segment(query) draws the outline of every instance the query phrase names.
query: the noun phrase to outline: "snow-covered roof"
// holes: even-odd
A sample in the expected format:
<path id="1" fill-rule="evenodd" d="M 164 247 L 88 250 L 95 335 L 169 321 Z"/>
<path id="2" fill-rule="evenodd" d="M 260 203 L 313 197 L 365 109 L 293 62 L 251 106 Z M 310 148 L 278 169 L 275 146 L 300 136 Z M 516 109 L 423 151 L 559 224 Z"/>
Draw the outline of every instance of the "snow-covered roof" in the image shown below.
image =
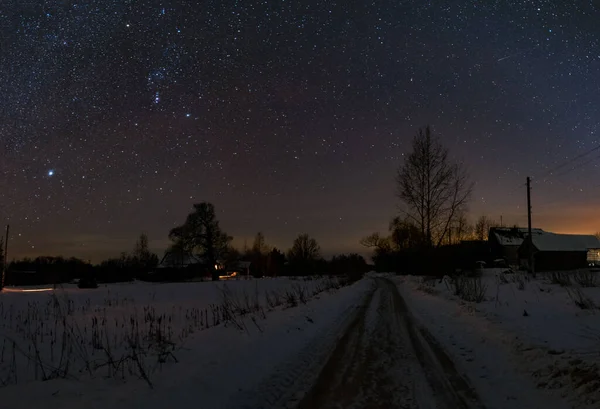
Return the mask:
<path id="1" fill-rule="evenodd" d="M 538 235 L 533 235 L 533 243 L 536 249 L 540 251 L 587 251 L 591 249 L 600 249 L 600 241 L 596 236 L 592 235 L 558 234 L 545 232 L 544 234 Z"/>
<path id="2" fill-rule="evenodd" d="M 490 229 L 490 234 L 493 234 L 500 245 L 505 246 L 520 246 L 528 235 L 528 228 L 522 228 L 497 227 Z M 532 230 L 532 235 L 535 237 L 545 233 L 542 229 L 534 228 Z"/>
<path id="3" fill-rule="evenodd" d="M 193 254 L 184 254 L 176 252 L 168 252 L 163 258 L 157 267 L 159 268 L 178 267 L 184 267 L 201 263 L 201 259 L 197 256 Z"/>

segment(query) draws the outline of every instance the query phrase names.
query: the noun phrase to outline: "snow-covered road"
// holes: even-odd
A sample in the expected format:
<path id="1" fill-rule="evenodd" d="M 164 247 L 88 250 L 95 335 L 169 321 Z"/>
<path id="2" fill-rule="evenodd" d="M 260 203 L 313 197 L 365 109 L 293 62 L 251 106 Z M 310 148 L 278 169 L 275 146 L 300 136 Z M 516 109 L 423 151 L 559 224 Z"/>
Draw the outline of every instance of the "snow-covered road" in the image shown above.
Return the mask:
<path id="1" fill-rule="evenodd" d="M 385 278 L 376 278 L 376 290 L 368 297 L 335 349 L 315 385 L 298 406 L 299 409 L 359 408 L 417 408 L 426 409 L 475 408 L 482 407 L 476 394 L 465 379 L 457 373 L 451 361 L 441 349 L 414 326 L 411 316 L 395 284 Z"/>

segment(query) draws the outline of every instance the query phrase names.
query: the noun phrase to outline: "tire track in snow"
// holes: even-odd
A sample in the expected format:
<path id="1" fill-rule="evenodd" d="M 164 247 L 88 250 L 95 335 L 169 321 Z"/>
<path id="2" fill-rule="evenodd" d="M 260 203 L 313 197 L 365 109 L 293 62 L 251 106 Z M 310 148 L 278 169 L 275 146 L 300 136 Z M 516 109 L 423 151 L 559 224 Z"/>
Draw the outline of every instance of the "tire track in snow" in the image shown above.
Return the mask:
<path id="1" fill-rule="evenodd" d="M 360 290 L 345 309 L 335 319 L 332 325 L 327 327 L 303 347 L 300 352 L 296 354 L 287 362 L 277 366 L 270 376 L 260 382 L 257 388 L 251 391 L 245 391 L 232 397 L 227 407 L 238 409 L 279 409 L 295 407 L 297 403 L 302 399 L 306 391 L 310 389 L 334 349 L 349 327 L 354 324 L 363 307 L 369 304 L 375 288 Z"/>
<path id="2" fill-rule="evenodd" d="M 376 296 L 370 299 L 371 305 L 363 307 L 337 345 L 312 388 L 296 406 L 291 402 L 289 408 L 306 409 L 362 408 L 375 409 L 402 408 L 406 409 L 429 408 L 460 409 L 483 408 L 477 396 L 466 380 L 460 376 L 443 350 L 415 326 L 404 301 L 393 283 L 385 279 L 376 279 L 377 287 Z M 376 312 L 374 325 L 367 325 L 372 319 L 374 308 Z"/>

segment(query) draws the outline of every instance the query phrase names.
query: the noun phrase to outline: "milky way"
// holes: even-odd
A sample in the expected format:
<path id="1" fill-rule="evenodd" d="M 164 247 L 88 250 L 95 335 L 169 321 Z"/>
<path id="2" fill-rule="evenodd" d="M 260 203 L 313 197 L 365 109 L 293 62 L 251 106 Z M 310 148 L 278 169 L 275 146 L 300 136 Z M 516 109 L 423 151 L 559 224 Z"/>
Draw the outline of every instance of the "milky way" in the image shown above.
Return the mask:
<path id="1" fill-rule="evenodd" d="M 270 243 L 286 249 L 295 235 L 304 231 L 318 238 L 325 253 L 357 250 L 359 237 L 384 228 L 396 211 L 393 176 L 418 127 L 430 124 L 455 157 L 466 162 L 476 183 L 471 216 L 486 214 L 515 224 L 524 221 L 524 192 L 520 187 L 528 174 L 538 179 L 534 189 L 534 212 L 544 228 L 581 230 L 590 217 L 591 206 L 600 201 L 597 159 L 563 175 L 546 175 L 547 170 L 597 145 L 600 128 L 600 12 L 591 1 L 568 5 L 561 1 L 510 2 L 400 1 L 355 2 L 233 1 L 6 1 L 0 7 L 0 219 L 11 223 L 11 255 L 60 254 L 96 259 L 129 250 L 139 232 L 147 232 L 156 251 L 166 247 L 168 229 L 183 221 L 193 202 L 213 201 L 225 230 L 241 244 L 261 229 Z M 568 219 L 560 218 L 565 206 L 578 211 Z"/>

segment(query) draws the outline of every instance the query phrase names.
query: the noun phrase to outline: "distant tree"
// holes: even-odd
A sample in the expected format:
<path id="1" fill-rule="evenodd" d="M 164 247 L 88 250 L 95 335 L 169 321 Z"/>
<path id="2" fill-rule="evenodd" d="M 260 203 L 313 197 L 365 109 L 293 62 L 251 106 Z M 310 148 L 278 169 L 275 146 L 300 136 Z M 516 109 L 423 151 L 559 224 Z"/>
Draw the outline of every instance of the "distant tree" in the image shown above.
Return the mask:
<path id="1" fill-rule="evenodd" d="M 90 264 L 82 260 L 73 257 L 69 258 L 49 256 L 40 256 L 34 259 L 27 258 L 13 261 L 10 266 L 9 273 L 6 278 L 7 283 L 14 285 L 25 284 L 31 285 L 36 284 L 58 284 L 68 282 L 76 278 L 80 278 L 90 273 L 94 269 Z M 36 274 L 26 275 L 18 274 L 25 271 L 32 272 Z M 31 280 L 27 282 L 17 282 L 20 280 Z"/>
<path id="2" fill-rule="evenodd" d="M 279 276 L 283 274 L 286 258 L 284 254 L 276 248 L 273 248 L 267 256 L 267 262 L 266 273 L 268 276 L 275 277 Z"/>
<path id="3" fill-rule="evenodd" d="M 465 212 L 461 210 L 451 222 L 448 231 L 447 244 L 454 245 L 452 244 L 457 244 L 465 240 L 471 240 L 475 238 L 474 231 L 474 226 L 469 223 L 466 216 Z"/>
<path id="4" fill-rule="evenodd" d="M 315 239 L 310 237 L 308 234 L 300 234 L 294 241 L 293 245 L 288 254 L 288 258 L 291 260 L 316 260 L 320 258 L 320 247 Z"/>
<path id="5" fill-rule="evenodd" d="M 296 274 L 300 273 L 304 274 L 313 272 L 307 270 L 314 270 L 317 261 L 321 258 L 320 253 L 320 247 L 315 239 L 310 237 L 308 234 L 301 234 L 294 240 L 292 248 L 288 252 L 288 261 L 291 267 Z"/>
<path id="6" fill-rule="evenodd" d="M 483 241 L 488 240 L 489 232 L 490 228 L 496 226 L 497 224 L 496 222 L 484 215 L 480 216 L 475 225 L 475 236 L 476 240 L 480 240 Z"/>
<path id="7" fill-rule="evenodd" d="M 377 271 L 382 272 L 386 272 L 393 271 L 394 263 L 394 259 L 396 255 L 396 251 L 394 248 L 394 244 L 391 237 L 385 237 L 376 232 L 361 239 L 360 244 L 373 250 L 373 254 L 371 258 Z"/>
<path id="8" fill-rule="evenodd" d="M 329 264 L 330 273 L 339 275 L 341 274 L 345 274 L 349 276 L 351 280 L 355 281 L 361 278 L 368 269 L 369 268 L 364 258 L 358 254 L 354 253 L 350 254 L 333 256 Z"/>
<path id="9" fill-rule="evenodd" d="M 136 274 L 144 274 L 155 268 L 159 264 L 158 256 L 149 250 L 149 243 L 148 236 L 143 232 L 139 237 L 136 243 L 132 254 L 126 262 L 136 271 Z"/>
<path id="10" fill-rule="evenodd" d="M 376 251 L 392 251 L 392 243 L 390 237 L 383 237 L 377 232 L 365 237 L 360 240 L 360 244 L 365 247 L 374 249 Z"/>
<path id="11" fill-rule="evenodd" d="M 404 220 L 399 217 L 394 217 L 389 225 L 390 239 L 393 246 L 396 250 L 405 249 L 413 249 L 418 247 L 423 243 L 424 237 L 419 229 L 412 221 L 405 219 Z"/>
<path id="12" fill-rule="evenodd" d="M 4 267 L 4 245 L 3 238 L 0 237 L 0 281 L 1 279 L 1 275 L 3 271 Z M 0 284 L 1 286 L 1 282 Z"/>
<path id="13" fill-rule="evenodd" d="M 217 261 L 223 258 L 229 248 L 229 244 L 232 238 L 222 231 L 216 218 L 214 206 L 211 203 L 203 202 L 198 204 L 194 204 L 194 211 L 188 215 L 184 224 L 172 229 L 169 234 L 169 238 L 175 242 L 179 243 L 186 251 L 190 252 L 198 251 L 211 272 L 213 281 L 219 280 L 219 274 L 215 267 Z"/>
<path id="14" fill-rule="evenodd" d="M 412 150 L 398 170 L 396 177 L 397 196 L 404 205 L 403 213 L 412 220 L 421 232 L 426 246 L 440 246 L 447 235 L 451 222 L 466 206 L 473 190 L 465 168 L 461 163 L 453 163 L 449 157 L 449 152 L 431 132 L 430 128 L 426 127 L 425 131 L 419 130 L 412 143 Z"/>
<path id="15" fill-rule="evenodd" d="M 221 259 L 224 264 L 226 268 L 235 268 L 238 264 L 242 258 L 241 252 L 233 246 L 229 245 L 223 255 Z"/>
<path id="16" fill-rule="evenodd" d="M 254 254 L 262 255 L 266 255 L 269 251 L 269 247 L 266 243 L 265 238 L 262 232 L 258 232 L 255 237 L 254 240 L 251 250 Z"/>
<path id="17" fill-rule="evenodd" d="M 258 232 L 255 237 L 253 243 L 252 247 L 246 251 L 246 255 L 245 258 L 253 263 L 251 269 L 253 275 L 260 277 L 266 274 L 267 266 L 267 257 L 270 251 L 269 247 L 266 243 L 265 237 L 262 232 Z"/>

